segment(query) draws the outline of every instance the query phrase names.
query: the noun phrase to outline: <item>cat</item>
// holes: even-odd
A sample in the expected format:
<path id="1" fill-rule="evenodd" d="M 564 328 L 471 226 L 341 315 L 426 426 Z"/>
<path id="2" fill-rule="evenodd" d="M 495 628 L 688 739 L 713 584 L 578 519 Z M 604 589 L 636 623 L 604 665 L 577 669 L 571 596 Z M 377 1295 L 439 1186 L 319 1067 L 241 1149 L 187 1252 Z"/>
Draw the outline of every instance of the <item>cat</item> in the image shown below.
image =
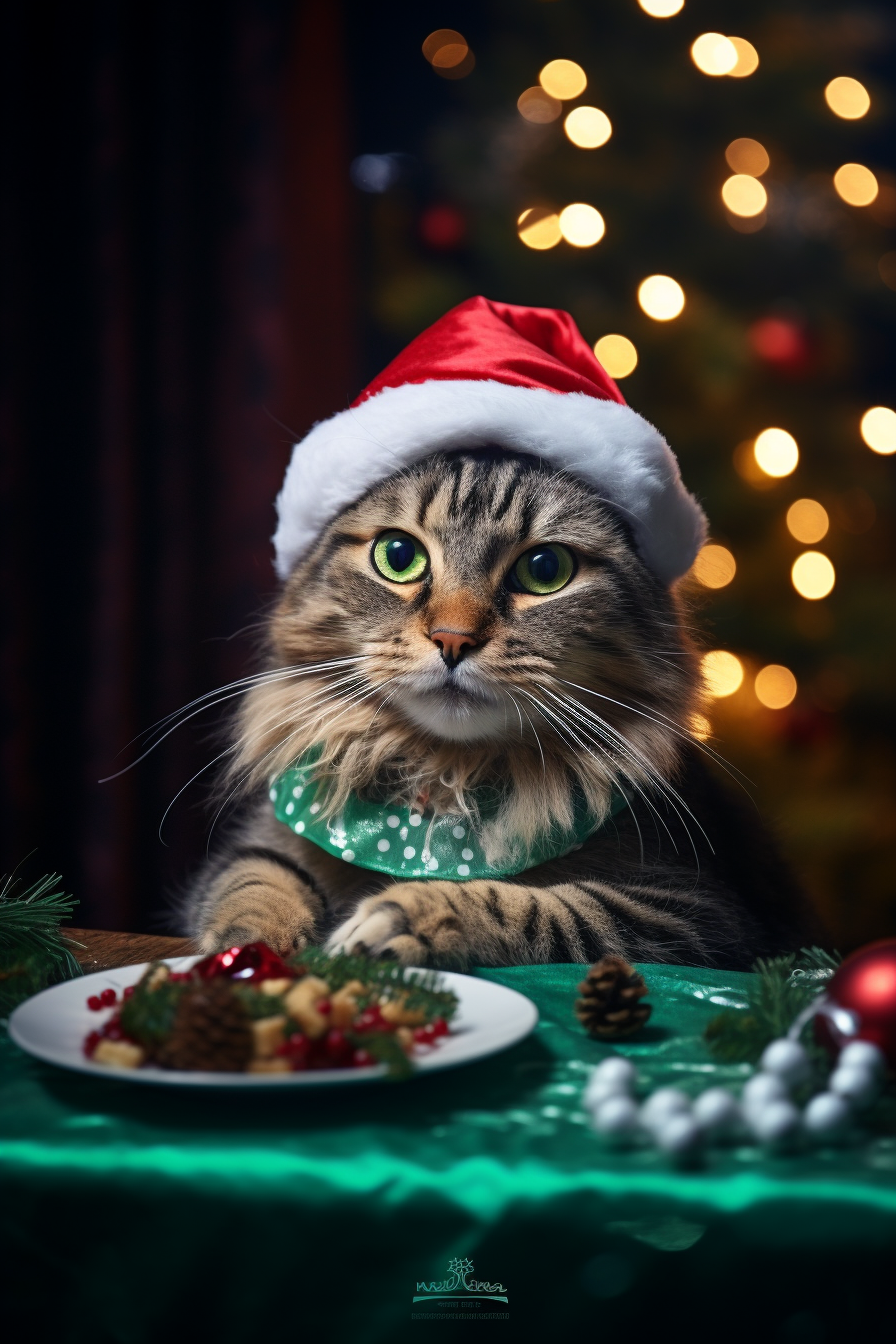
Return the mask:
<path id="1" fill-rule="evenodd" d="M 245 810 L 226 844 L 198 874 L 186 902 L 190 931 L 206 953 L 259 939 L 286 955 L 311 943 L 436 967 L 591 961 L 608 952 L 639 961 L 747 968 L 757 957 L 800 946 L 810 926 L 802 898 L 747 796 L 715 770 L 690 729 L 701 699 L 699 660 L 679 599 L 641 560 L 623 514 L 575 476 L 523 454 L 484 448 L 433 455 L 382 480 L 331 522 L 288 576 L 269 623 L 268 670 L 253 680 L 238 715 L 226 788 L 244 797 Z M 420 828 L 445 815 L 480 842 L 488 875 L 407 879 L 343 861 L 352 851 L 321 848 L 275 814 L 268 787 L 302 759 L 332 835 L 352 798 L 373 809 L 403 807 Z M 584 808 L 594 832 L 559 854 L 537 849 L 547 836 L 570 836 Z M 537 859 L 517 872 L 520 853 Z"/>

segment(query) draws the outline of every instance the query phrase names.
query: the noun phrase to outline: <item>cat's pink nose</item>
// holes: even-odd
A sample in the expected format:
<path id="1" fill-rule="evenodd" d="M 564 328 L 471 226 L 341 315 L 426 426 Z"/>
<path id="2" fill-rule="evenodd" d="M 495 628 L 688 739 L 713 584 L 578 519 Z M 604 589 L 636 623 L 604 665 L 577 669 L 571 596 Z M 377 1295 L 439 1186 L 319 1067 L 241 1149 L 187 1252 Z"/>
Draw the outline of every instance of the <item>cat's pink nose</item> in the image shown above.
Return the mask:
<path id="1" fill-rule="evenodd" d="M 434 629 L 429 632 L 429 636 L 439 649 L 443 660 L 450 669 L 456 666 L 470 649 L 476 647 L 477 641 L 470 632 L 445 629 Z"/>

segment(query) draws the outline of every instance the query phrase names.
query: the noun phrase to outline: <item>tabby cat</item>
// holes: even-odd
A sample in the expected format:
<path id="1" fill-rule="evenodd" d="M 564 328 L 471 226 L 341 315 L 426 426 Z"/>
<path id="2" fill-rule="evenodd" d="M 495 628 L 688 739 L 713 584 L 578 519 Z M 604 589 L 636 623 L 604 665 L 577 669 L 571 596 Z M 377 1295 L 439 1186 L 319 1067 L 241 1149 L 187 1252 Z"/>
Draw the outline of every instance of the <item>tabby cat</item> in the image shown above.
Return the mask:
<path id="1" fill-rule="evenodd" d="M 227 788 L 245 795 L 245 811 L 226 846 L 199 874 L 189 898 L 189 922 L 206 951 L 259 939 L 286 953 L 312 942 L 440 967 L 590 961 L 607 951 L 642 961 L 746 967 L 758 956 L 798 945 L 806 932 L 800 897 L 744 793 L 722 780 L 689 730 L 700 695 L 699 665 L 676 597 L 640 559 L 623 516 L 577 478 L 531 457 L 488 448 L 433 455 L 385 479 L 328 525 L 289 575 L 270 622 L 268 670 L 254 678 L 240 709 Z M 448 867 L 429 857 L 425 876 L 402 877 L 402 853 L 427 860 L 426 838 L 441 817 L 480 851 L 479 872 L 459 860 L 475 853 L 464 843 Z M 352 807 L 381 826 L 377 848 L 395 853 L 394 871 L 356 865 L 345 818 Z M 303 838 L 297 799 L 311 783 L 317 801 L 310 806 L 332 847 Z"/>

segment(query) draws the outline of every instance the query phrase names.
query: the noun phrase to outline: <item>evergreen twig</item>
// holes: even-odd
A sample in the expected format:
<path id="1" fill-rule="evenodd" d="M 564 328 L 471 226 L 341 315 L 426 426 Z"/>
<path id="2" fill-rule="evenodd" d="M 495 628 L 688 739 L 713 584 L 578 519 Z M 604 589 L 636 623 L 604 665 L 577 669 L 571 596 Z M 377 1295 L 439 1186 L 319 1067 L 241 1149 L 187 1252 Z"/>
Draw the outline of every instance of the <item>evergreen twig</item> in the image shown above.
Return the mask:
<path id="1" fill-rule="evenodd" d="M 4 877 L 0 886 L 0 1013 L 6 1013 L 20 1001 L 52 982 L 78 976 L 83 972 L 70 948 L 78 945 L 66 937 L 59 927 L 61 921 L 69 918 L 78 901 L 59 889 L 60 877 L 56 874 L 48 874 L 21 892 L 16 877 Z"/>
<path id="2" fill-rule="evenodd" d="M 839 963 L 839 954 L 831 954 L 817 946 L 775 958 L 758 960 L 753 967 L 757 980 L 748 992 L 746 1009 L 727 1009 L 712 1019 L 705 1030 L 705 1038 L 711 1052 L 721 1061 L 727 1063 L 756 1063 L 766 1046 L 772 1041 L 785 1035 L 799 1014 L 820 994 Z"/>

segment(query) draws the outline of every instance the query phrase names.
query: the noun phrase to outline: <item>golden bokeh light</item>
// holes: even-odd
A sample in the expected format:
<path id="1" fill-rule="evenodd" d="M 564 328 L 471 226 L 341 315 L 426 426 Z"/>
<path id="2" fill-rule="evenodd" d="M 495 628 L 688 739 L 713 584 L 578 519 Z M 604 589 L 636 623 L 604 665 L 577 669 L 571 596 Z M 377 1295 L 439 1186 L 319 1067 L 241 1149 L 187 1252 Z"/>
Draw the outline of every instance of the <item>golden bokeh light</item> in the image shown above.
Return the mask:
<path id="1" fill-rule="evenodd" d="M 467 42 L 459 32 L 449 29 L 439 29 L 431 33 L 422 44 L 422 51 L 426 60 L 432 64 L 439 58 L 439 62 L 443 67 L 448 68 L 454 64 L 460 64 L 469 50 Z"/>
<path id="2" fill-rule="evenodd" d="M 744 669 L 740 660 L 728 651 L 715 650 L 705 654 L 702 659 L 701 666 L 707 693 L 714 698 L 723 698 L 734 694 L 742 685 L 744 677 Z"/>
<path id="3" fill-rule="evenodd" d="M 896 452 L 896 412 L 889 407 L 879 406 L 870 409 L 863 415 L 860 424 L 860 432 L 865 443 L 874 452 L 883 455 L 889 455 Z"/>
<path id="4" fill-rule="evenodd" d="M 719 589 L 728 585 L 735 576 L 737 568 L 735 558 L 729 549 L 718 544 L 708 543 L 702 547 L 696 558 L 692 570 L 694 577 L 704 586 L 711 589 Z"/>
<path id="5" fill-rule="evenodd" d="M 562 102 L 548 94 L 541 86 L 534 86 L 525 90 L 517 100 L 517 107 L 521 115 L 528 121 L 538 124 L 547 124 L 557 119 L 562 111 Z"/>
<path id="6" fill-rule="evenodd" d="M 768 198 L 765 188 L 755 177 L 745 174 L 735 174 L 726 180 L 720 190 L 724 204 L 731 213 L 740 217 L 751 218 L 761 214 L 766 207 Z"/>
<path id="7" fill-rule="evenodd" d="M 733 36 L 728 38 L 734 47 L 737 55 L 737 61 L 733 68 L 728 71 L 729 76 L 735 78 L 744 78 L 755 72 L 759 65 L 759 56 L 755 47 L 745 39 Z"/>
<path id="8" fill-rule="evenodd" d="M 827 534 L 830 524 L 828 513 L 820 503 L 811 499 L 797 499 L 789 508 L 786 515 L 786 524 L 789 531 L 795 539 L 806 545 L 817 543 Z"/>
<path id="9" fill-rule="evenodd" d="M 615 379 L 624 378 L 633 372 L 638 362 L 637 350 L 632 341 L 620 334 L 608 334 L 599 339 L 594 346 L 594 353 L 598 361 L 609 375 Z"/>
<path id="10" fill-rule="evenodd" d="M 684 6 L 685 0 L 638 0 L 638 4 L 643 11 L 652 17 L 659 18 L 668 18 L 680 13 Z"/>
<path id="11" fill-rule="evenodd" d="M 712 723 L 706 715 L 699 713 L 695 713 L 691 715 L 690 726 L 691 735 L 701 741 L 705 741 L 712 737 Z"/>
<path id="12" fill-rule="evenodd" d="M 734 173 L 760 177 L 767 171 L 770 161 L 767 151 L 761 143 L 749 137 L 741 137 L 731 142 L 725 150 L 726 161 Z"/>
<path id="13" fill-rule="evenodd" d="M 558 59 L 549 62 L 539 73 L 539 83 L 546 92 L 557 99 L 568 100 L 580 96 L 587 86 L 587 77 L 581 66 L 570 60 Z"/>
<path id="14" fill-rule="evenodd" d="M 732 40 L 720 33 L 702 33 L 691 46 L 691 58 L 698 69 L 705 74 L 716 77 L 729 74 L 738 63 L 738 52 Z"/>
<path id="15" fill-rule="evenodd" d="M 792 672 L 782 665 L 770 664 L 761 669 L 757 674 L 754 681 L 754 690 L 757 698 L 765 707 L 775 710 L 783 709 L 792 703 L 797 693 L 797 681 Z"/>
<path id="16" fill-rule="evenodd" d="M 824 91 L 825 102 L 833 113 L 843 119 L 853 120 L 863 118 L 870 109 L 871 100 L 867 90 L 857 79 L 841 76 L 830 81 Z"/>
<path id="17" fill-rule="evenodd" d="M 754 451 L 755 442 L 751 439 L 740 442 L 733 452 L 732 459 L 734 467 L 740 477 L 755 489 L 762 491 L 774 489 L 776 484 L 775 480 L 767 475 L 758 464 Z"/>
<path id="18" fill-rule="evenodd" d="M 659 274 L 647 277 L 638 288 L 638 302 L 645 314 L 656 321 L 668 321 L 674 319 L 683 311 L 685 304 L 685 295 L 681 286 L 671 277 Z"/>
<path id="19" fill-rule="evenodd" d="M 562 236 L 557 213 L 541 206 L 524 210 L 517 220 L 517 229 L 520 240 L 528 247 L 534 250 L 548 250 L 560 243 Z"/>
<path id="20" fill-rule="evenodd" d="M 608 141 L 612 134 L 612 125 L 608 116 L 602 110 L 588 106 L 579 106 L 568 114 L 564 122 L 564 131 L 571 142 L 580 148 L 589 149 L 600 147 Z"/>
<path id="21" fill-rule="evenodd" d="M 766 475 L 775 478 L 782 478 L 791 474 L 796 468 L 799 458 L 799 447 L 791 434 L 781 428 L 769 428 L 759 434 L 754 443 L 753 451 L 756 462 Z"/>
<path id="22" fill-rule="evenodd" d="M 836 172 L 833 179 L 835 189 L 840 197 L 848 204 L 858 207 L 870 205 L 877 197 L 879 190 L 879 184 L 873 172 L 865 166 L 857 163 L 848 163 L 841 166 Z"/>
<path id="23" fill-rule="evenodd" d="M 827 596 L 834 588 L 836 577 L 834 566 L 827 556 L 817 551 L 807 551 L 797 558 L 791 569 L 791 577 L 794 588 L 803 597 L 809 600 L 818 600 Z"/>
<path id="24" fill-rule="evenodd" d="M 605 233 L 605 223 L 603 217 L 593 206 L 583 203 L 574 203 L 565 207 L 560 213 L 558 223 L 562 235 L 567 242 L 576 247 L 585 248 L 593 246 L 601 240 Z"/>

